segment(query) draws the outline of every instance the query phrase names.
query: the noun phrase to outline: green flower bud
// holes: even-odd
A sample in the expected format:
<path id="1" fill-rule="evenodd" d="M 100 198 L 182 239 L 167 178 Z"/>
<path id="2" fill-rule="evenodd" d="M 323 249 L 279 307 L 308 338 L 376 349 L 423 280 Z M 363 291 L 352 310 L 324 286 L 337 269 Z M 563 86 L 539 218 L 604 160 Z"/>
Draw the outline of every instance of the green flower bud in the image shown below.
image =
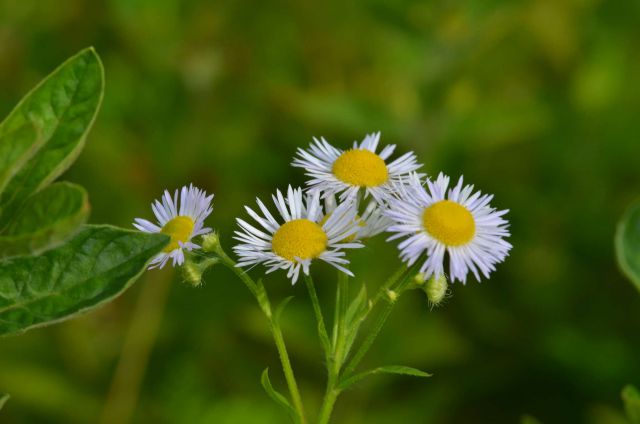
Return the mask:
<path id="1" fill-rule="evenodd" d="M 203 236 L 202 241 L 202 249 L 206 252 L 218 252 L 221 248 L 218 232 L 213 232 L 207 234 Z"/>
<path id="2" fill-rule="evenodd" d="M 417 273 L 414 277 L 414 283 L 419 286 L 420 286 L 425 283 L 426 279 L 426 277 L 424 273 Z"/>
<path id="3" fill-rule="evenodd" d="M 203 260 L 199 262 L 194 261 L 188 257 L 182 269 L 185 282 L 195 287 L 202 285 L 202 277 L 205 271 L 212 266 L 214 266 L 219 260 L 216 258 L 208 258 Z"/>
<path id="4" fill-rule="evenodd" d="M 386 295 L 387 293 L 388 298 L 392 303 L 396 301 L 398 297 L 398 295 L 395 291 L 391 290 L 387 290 Z"/>
<path id="5" fill-rule="evenodd" d="M 444 299 L 448 292 L 448 285 L 446 277 L 447 276 L 442 275 L 438 276 L 433 276 L 425 283 L 424 290 L 427 296 L 430 305 L 435 306 L 439 305 Z"/>

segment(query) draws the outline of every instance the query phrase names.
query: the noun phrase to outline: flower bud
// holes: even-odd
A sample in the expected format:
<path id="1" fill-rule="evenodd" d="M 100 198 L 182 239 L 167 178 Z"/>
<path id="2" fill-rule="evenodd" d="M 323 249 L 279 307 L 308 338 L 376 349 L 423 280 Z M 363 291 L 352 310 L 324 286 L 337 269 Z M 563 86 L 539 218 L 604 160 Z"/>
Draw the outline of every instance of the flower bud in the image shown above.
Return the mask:
<path id="1" fill-rule="evenodd" d="M 182 269 L 185 282 L 195 287 L 202 285 L 202 277 L 205 271 L 212 266 L 216 264 L 219 260 L 216 258 L 207 258 L 207 259 L 197 262 L 190 259 L 187 259 Z"/>
<path id="2" fill-rule="evenodd" d="M 426 279 L 426 275 L 423 273 L 417 273 L 414 277 L 414 283 L 419 286 L 423 285 L 425 283 Z"/>
<path id="3" fill-rule="evenodd" d="M 221 248 L 218 232 L 213 232 L 207 234 L 203 236 L 202 241 L 202 249 L 206 252 L 218 252 Z"/>
<path id="4" fill-rule="evenodd" d="M 437 306 L 443 301 L 447 294 L 448 290 L 448 285 L 447 281 L 446 276 L 442 275 L 436 276 L 434 275 L 427 281 L 424 287 L 424 290 L 427 296 L 430 306 Z"/>
<path id="5" fill-rule="evenodd" d="M 397 300 L 398 296 L 398 295 L 395 291 L 391 290 L 387 290 L 386 294 L 387 294 L 389 301 L 393 303 L 394 302 Z"/>

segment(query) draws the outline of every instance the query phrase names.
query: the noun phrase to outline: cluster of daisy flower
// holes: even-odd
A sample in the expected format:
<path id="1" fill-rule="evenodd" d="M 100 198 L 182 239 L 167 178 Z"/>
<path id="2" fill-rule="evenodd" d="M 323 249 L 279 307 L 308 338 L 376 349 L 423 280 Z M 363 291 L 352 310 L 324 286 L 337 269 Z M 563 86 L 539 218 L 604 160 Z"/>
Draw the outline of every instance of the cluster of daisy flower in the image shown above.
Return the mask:
<path id="1" fill-rule="evenodd" d="M 465 282 L 470 273 L 478 280 L 488 276 L 508 254 L 512 246 L 504 239 L 509 236 L 506 210 L 497 210 L 489 205 L 493 196 L 474 191 L 473 185 L 464 185 L 462 177 L 450 188 L 450 178 L 441 173 L 433 180 L 417 172 L 422 166 L 412 151 L 391 160 L 396 145 L 388 145 L 379 150 L 380 133 L 373 133 L 346 151 L 330 145 L 324 138 L 314 140 L 308 149 L 299 149 L 292 165 L 303 169 L 309 178 L 306 189 L 289 187 L 285 193 L 278 190 L 271 198 L 279 216 L 274 216 L 260 198 L 256 200 L 258 209 L 244 207 L 254 223 L 238 218 L 239 228 L 233 237 L 239 242 L 233 249 L 239 259 L 237 267 L 267 266 L 267 273 L 283 269 L 294 284 L 302 273 L 308 275 L 311 262 L 321 260 L 350 275 L 345 250 L 362 247 L 363 240 L 384 232 L 391 233 L 387 240 L 399 240 L 400 258 L 410 266 L 417 264 L 422 277 Z M 157 225 L 143 219 L 136 219 L 135 225 L 140 231 L 165 233 L 171 237 L 171 243 L 152 261 L 152 266 L 161 268 L 171 259 L 174 266 L 185 262 L 184 252 L 199 248 L 191 239 L 212 231 L 202 223 L 211 212 L 212 196 L 190 185 L 172 196 L 166 190 L 161 200 L 153 203 L 152 208 L 158 221 Z"/>

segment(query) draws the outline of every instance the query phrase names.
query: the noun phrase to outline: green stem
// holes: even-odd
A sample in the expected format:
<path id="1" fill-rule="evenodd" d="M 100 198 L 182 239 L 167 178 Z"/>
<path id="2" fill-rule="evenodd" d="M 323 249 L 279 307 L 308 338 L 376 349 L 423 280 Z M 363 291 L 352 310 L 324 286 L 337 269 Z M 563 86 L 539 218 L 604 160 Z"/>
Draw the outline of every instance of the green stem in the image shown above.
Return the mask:
<path id="1" fill-rule="evenodd" d="M 325 324 L 322 312 L 317 294 L 313 280 L 310 275 L 305 275 L 305 281 L 311 300 L 317 324 L 318 333 L 327 363 L 331 362 L 331 346 Z"/>
<path id="2" fill-rule="evenodd" d="M 385 291 L 386 296 L 384 297 L 387 301 L 383 309 L 371 330 L 352 358 L 347 365 L 343 373 L 343 376 L 348 377 L 355 369 L 371 347 L 387 320 L 395 304 L 403 292 L 410 283 L 414 273 L 412 267 L 404 276 L 404 277 L 393 290 L 395 297 L 391 297 L 388 292 L 388 288 Z M 406 269 L 402 269 L 403 274 Z M 392 283 L 387 287 L 390 287 Z M 394 276 L 398 274 L 397 272 Z"/>
<path id="3" fill-rule="evenodd" d="M 347 274 L 340 272 L 337 283 L 336 307 L 337 313 L 337 321 L 334 325 L 334 330 L 335 334 L 333 336 L 334 340 L 333 351 L 333 370 L 334 374 L 338 375 L 342 366 L 344 360 L 345 354 L 344 350 L 346 341 L 345 338 L 346 325 L 345 327 L 346 311 L 348 307 L 348 285 L 349 283 Z"/>
<path id="4" fill-rule="evenodd" d="M 344 351 L 346 342 L 345 338 L 346 334 L 345 322 L 346 318 L 346 311 L 348 307 L 348 276 L 340 271 L 338 277 L 336 295 L 336 301 L 332 337 L 332 351 L 327 365 L 328 377 L 327 386 L 321 408 L 318 423 L 323 424 L 328 423 L 336 401 L 340 391 L 337 387 L 340 379 L 340 372 L 346 354 Z"/>
<path id="5" fill-rule="evenodd" d="M 293 405 L 298 421 L 302 424 L 306 424 L 303 404 L 299 390 L 287 351 L 282 332 L 278 323 L 273 317 L 269 300 L 264 286 L 260 283 L 256 284 L 246 272 L 236 266 L 236 263 L 221 249 L 215 252 L 220 258 L 222 263 L 235 273 L 254 296 L 268 319 L 270 328 L 279 356 Z"/>
<path id="6" fill-rule="evenodd" d="M 338 396 L 341 392 L 335 386 L 336 382 L 331 383 L 333 384 L 328 385 L 323 402 L 320 413 L 318 421 L 319 424 L 325 424 L 329 423 L 332 411 Z"/>

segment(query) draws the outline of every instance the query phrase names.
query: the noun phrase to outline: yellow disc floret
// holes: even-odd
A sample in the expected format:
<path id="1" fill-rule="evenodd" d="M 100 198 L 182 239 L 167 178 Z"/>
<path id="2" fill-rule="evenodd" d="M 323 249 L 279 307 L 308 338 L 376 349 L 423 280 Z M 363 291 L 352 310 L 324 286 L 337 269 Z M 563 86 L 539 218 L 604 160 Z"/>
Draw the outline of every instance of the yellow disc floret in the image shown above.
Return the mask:
<path id="1" fill-rule="evenodd" d="M 325 251 L 328 243 L 328 237 L 320 225 L 308 219 L 296 219 L 283 224 L 274 234 L 272 240 L 272 249 L 274 253 L 281 257 L 290 261 L 294 261 L 296 257 L 303 260 L 317 258 Z"/>
<path id="2" fill-rule="evenodd" d="M 162 228 L 160 232 L 171 237 L 171 241 L 163 250 L 163 252 L 168 253 L 180 247 L 178 242 L 186 243 L 190 238 L 194 228 L 194 222 L 189 216 L 177 216 L 166 223 Z"/>
<path id="3" fill-rule="evenodd" d="M 383 184 L 387 181 L 389 176 L 387 167 L 383 159 L 376 154 L 366 149 L 352 149 L 344 152 L 335 160 L 332 171 L 335 176 L 343 182 L 351 185 L 363 187 L 375 187 Z"/>
<path id="4" fill-rule="evenodd" d="M 459 246 L 468 243 L 473 237 L 475 233 L 475 222 L 471 213 L 463 206 L 455 202 L 448 200 L 443 200 L 435 203 L 426 208 L 423 214 L 423 224 L 426 231 L 433 237 L 448 246 Z"/>

